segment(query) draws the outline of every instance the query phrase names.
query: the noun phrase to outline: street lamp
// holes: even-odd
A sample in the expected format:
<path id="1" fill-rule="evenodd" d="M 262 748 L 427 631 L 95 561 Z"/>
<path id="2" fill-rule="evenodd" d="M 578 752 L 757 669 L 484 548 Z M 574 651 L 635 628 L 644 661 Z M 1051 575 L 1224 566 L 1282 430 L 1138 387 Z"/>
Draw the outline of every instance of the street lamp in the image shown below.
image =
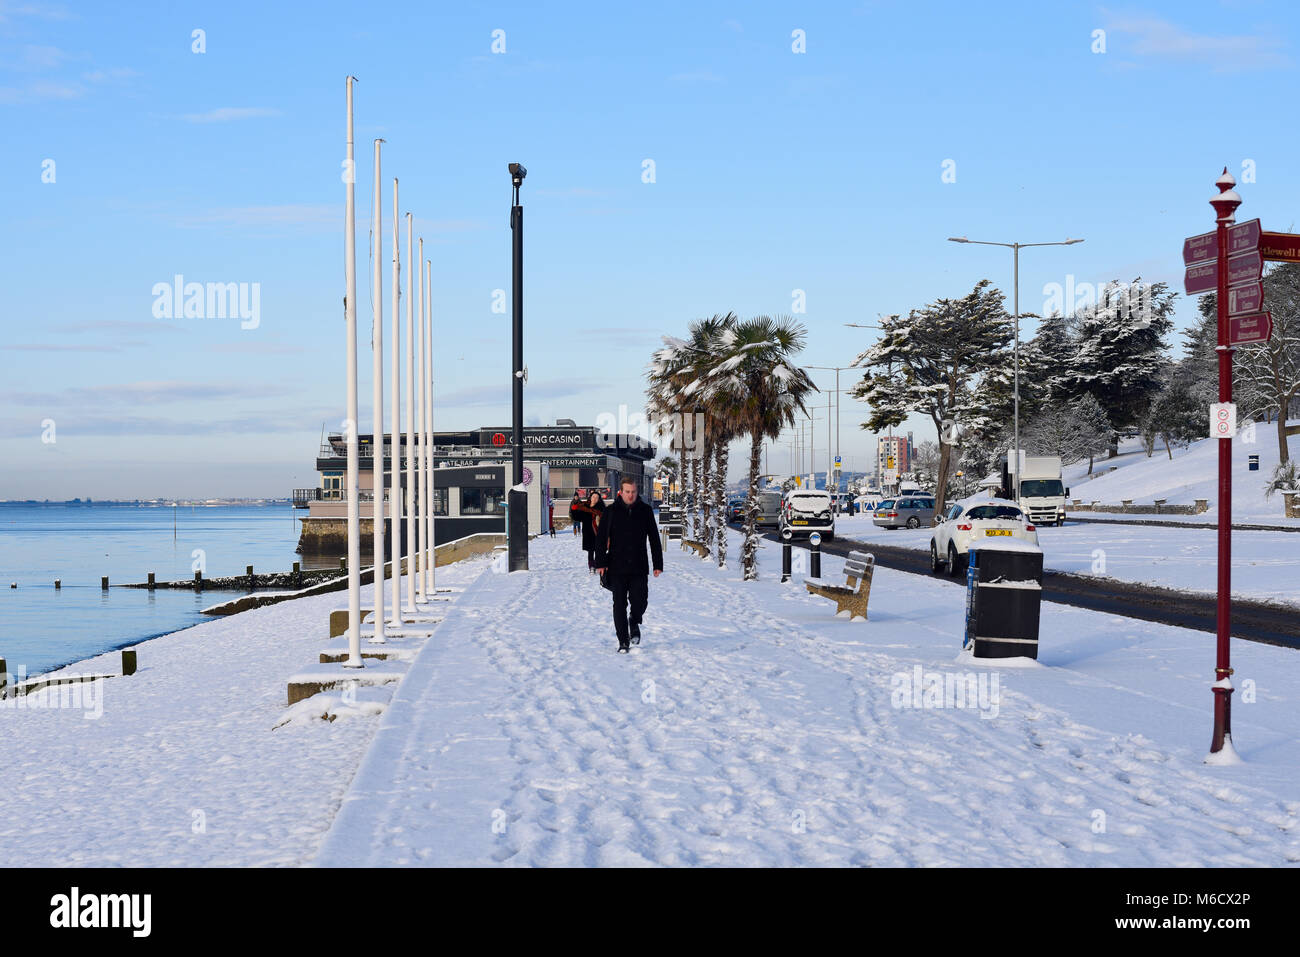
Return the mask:
<path id="1" fill-rule="evenodd" d="M 528 171 L 519 163 L 509 163 L 508 167 L 513 187 L 513 200 L 511 212 L 512 245 L 513 343 L 512 376 L 512 434 L 513 438 L 512 473 L 512 486 L 507 498 L 508 568 L 512 571 L 528 569 L 527 506 L 527 493 L 514 490 L 523 483 L 523 388 L 526 372 L 523 361 L 523 314 L 522 291 L 523 211 L 518 192 Z"/>
<path id="2" fill-rule="evenodd" d="M 809 365 L 800 368 L 823 370 L 836 372 L 836 384 L 835 389 L 836 393 L 835 412 L 835 457 L 840 457 L 840 399 L 839 372 L 854 367 L 826 367 Z M 836 492 L 840 491 L 837 477 Z"/>
<path id="3" fill-rule="evenodd" d="M 1000 246 L 1013 249 L 1013 306 L 1015 329 L 1014 362 L 1014 426 L 1014 490 L 1009 490 L 1013 498 L 1019 500 L 1020 447 L 1019 442 L 1019 365 L 1018 361 L 1019 347 L 1018 264 L 1019 249 L 1040 246 L 1064 246 L 1084 242 L 1081 238 L 1075 239 L 1069 238 L 1060 242 L 1032 243 L 1006 243 L 972 240 L 964 237 L 948 237 L 948 241 L 965 244 L 978 244 Z"/>

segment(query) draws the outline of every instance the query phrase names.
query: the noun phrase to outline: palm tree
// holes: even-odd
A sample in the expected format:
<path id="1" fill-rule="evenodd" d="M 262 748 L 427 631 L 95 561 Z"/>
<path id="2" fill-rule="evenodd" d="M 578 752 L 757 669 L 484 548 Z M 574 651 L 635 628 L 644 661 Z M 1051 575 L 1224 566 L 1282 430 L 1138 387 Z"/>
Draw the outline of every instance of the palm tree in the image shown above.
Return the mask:
<path id="1" fill-rule="evenodd" d="M 648 404 L 652 413 L 674 420 L 687 413 L 686 409 L 694 407 L 705 414 L 704 447 L 702 453 L 689 454 L 683 449 L 689 468 L 683 470 L 683 478 L 689 471 L 692 494 L 692 510 L 695 539 L 711 544 L 713 538 L 708 491 L 708 467 L 713 445 L 711 420 L 707 399 L 702 390 L 703 381 L 719 359 L 718 335 L 726 328 L 739 322 L 733 313 L 692 321 L 687 341 L 665 336 L 663 346 L 653 354 L 649 373 Z"/>
<path id="2" fill-rule="evenodd" d="M 726 354 L 710 371 L 707 384 L 709 395 L 730 397 L 727 418 L 738 435 L 748 434 L 751 439 L 748 494 L 745 510 L 745 526 L 742 560 L 745 581 L 756 580 L 758 489 L 763 439 L 776 439 L 784 428 L 793 424 L 797 413 L 806 414 L 805 397 L 817 389 L 805 371 L 795 366 L 791 358 L 803 348 L 806 335 L 805 327 L 788 317 L 759 316 L 732 325 L 722 338 Z"/>

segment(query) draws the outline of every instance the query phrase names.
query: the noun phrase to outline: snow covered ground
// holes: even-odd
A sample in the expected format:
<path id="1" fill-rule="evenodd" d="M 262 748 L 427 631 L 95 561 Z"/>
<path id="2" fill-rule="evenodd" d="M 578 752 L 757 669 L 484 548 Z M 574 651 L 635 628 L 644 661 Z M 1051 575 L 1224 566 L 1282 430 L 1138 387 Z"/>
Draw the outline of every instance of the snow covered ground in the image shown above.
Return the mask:
<path id="1" fill-rule="evenodd" d="M 1149 459 L 1136 439 L 1123 442 L 1118 458 L 1094 460 L 1095 477 L 1088 479 L 1086 459 L 1064 469 L 1065 484 L 1070 488 L 1070 499 L 1114 505 L 1130 499 L 1137 505 L 1151 505 L 1158 497 L 1172 504 L 1194 504 L 1197 498 L 1207 499 L 1211 510 L 1187 520 L 1217 522 L 1217 500 L 1218 440 L 1206 439 L 1182 449 L 1174 449 L 1172 461 L 1161 444 Z M 1286 519 L 1280 493 L 1267 500 L 1262 490 L 1280 460 L 1275 424 L 1256 424 L 1253 441 L 1246 441 L 1250 433 L 1239 431 L 1238 439 L 1233 441 L 1233 522 L 1300 526 L 1300 519 Z M 1254 453 L 1260 456 L 1259 471 L 1248 471 L 1248 457 Z M 1292 436 L 1293 456 L 1300 453 L 1300 440 Z"/>
<path id="2" fill-rule="evenodd" d="M 1064 527 L 1038 527 L 1039 544 L 1043 548 L 1045 567 L 1055 570 L 1155 585 L 1195 592 L 1216 593 L 1217 532 L 1213 529 L 1068 522 Z M 1233 595 L 1279 602 L 1300 603 L 1300 533 L 1277 531 L 1235 531 L 1232 539 Z M 889 530 L 876 527 L 868 514 L 850 517 L 836 516 L 836 537 L 917 549 L 928 553 L 931 532 L 930 528 Z"/>
<path id="3" fill-rule="evenodd" d="M 338 720 L 286 723 L 285 681 L 324 648 L 325 616 L 338 594 L 297 600 L 206 623 L 141 645 L 139 674 L 105 682 L 102 717 L 88 720 L 79 710 L 1 710 L 0 833 L 12 863 L 29 865 L 502 864 L 1278 865 L 1300 863 L 1300 658 L 1287 649 L 1235 642 L 1235 737 L 1244 765 L 1204 766 L 1211 729 L 1211 636 L 1060 606 L 1044 605 L 1040 661 L 1026 667 L 995 666 L 960 656 L 964 591 L 954 583 L 880 569 L 867 623 L 835 619 L 831 603 L 778 581 L 779 548 L 763 544 L 761 582 L 741 583 L 738 564 L 722 571 L 670 547 L 666 574 L 651 581 L 644 643 L 629 656 L 616 655 L 607 594 L 589 574 L 575 540 L 562 536 L 532 542 L 530 573 L 498 575 L 486 558 L 440 569 L 439 583 L 464 585 L 379 717 L 340 707 Z M 925 691 L 968 675 L 977 693 L 962 702 Z M 109 655 L 67 670 L 113 670 Z M 822 571 L 832 578 L 841 564 L 828 555 Z"/>
<path id="4" fill-rule="evenodd" d="M 76 708 L 0 708 L 0 837 L 10 866 L 233 865 L 297 865 L 311 860 L 378 725 L 375 716 L 306 721 L 274 727 L 286 718 L 286 678 L 309 667 L 328 644 L 328 611 L 346 604 L 346 592 L 293 600 L 205 623 L 138 645 L 139 672 L 103 682 L 97 703 L 83 697 Z M 476 577 L 489 563 L 482 559 L 438 569 L 438 585 L 458 585 Z M 60 669 L 56 674 L 119 673 L 120 655 L 114 652 Z M 339 695 L 326 696 L 336 710 L 362 711 L 377 698 L 385 701 L 395 687 L 359 691 L 356 707 L 341 706 Z M 9 660 L 11 671 L 23 663 Z"/>
<path id="5" fill-rule="evenodd" d="M 1234 660 L 1240 687 L 1233 723 L 1245 764 L 1226 768 L 1203 765 L 1211 728 L 1212 639 L 1202 634 L 1059 606 L 1044 606 L 1041 661 L 1026 667 L 991 666 L 959 655 L 964 593 L 956 584 L 881 569 L 876 575 L 869 623 L 835 619 L 832 604 L 773 578 L 780 550 L 765 542 L 762 582 L 741 584 L 737 566 L 723 571 L 670 548 L 666 575 L 652 580 L 644 643 L 627 657 L 616 655 L 607 596 L 587 573 L 575 544 L 562 538 L 533 543 L 529 574 L 485 574 L 467 590 L 411 666 L 316 861 L 322 865 L 1006 865 L 1269 865 L 1300 862 L 1300 741 L 1295 733 L 1300 660 L 1289 650 L 1237 642 Z M 929 707 L 919 688 L 965 674 L 988 693 L 964 707 Z M 828 578 L 840 565 L 827 557 Z"/>

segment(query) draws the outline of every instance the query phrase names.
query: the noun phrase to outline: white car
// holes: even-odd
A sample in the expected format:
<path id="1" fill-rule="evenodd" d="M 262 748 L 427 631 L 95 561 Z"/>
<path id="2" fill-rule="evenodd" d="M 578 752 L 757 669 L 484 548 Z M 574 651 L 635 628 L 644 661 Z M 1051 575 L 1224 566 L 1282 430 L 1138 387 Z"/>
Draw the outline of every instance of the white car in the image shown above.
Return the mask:
<path id="1" fill-rule="evenodd" d="M 973 497 L 949 505 L 934 529 L 930 547 L 932 572 L 936 573 L 944 567 L 950 575 L 957 575 L 968 560 L 968 551 L 972 542 L 999 537 L 1012 537 L 1038 546 L 1038 537 L 1035 527 L 1017 503 L 999 498 Z"/>
<path id="2" fill-rule="evenodd" d="M 834 540 L 834 517 L 831 495 L 823 490 L 801 489 L 792 489 L 786 493 L 782 505 L 779 523 L 781 533 L 788 529 L 794 535 L 809 534 L 814 531 L 819 532 L 824 540 Z"/>

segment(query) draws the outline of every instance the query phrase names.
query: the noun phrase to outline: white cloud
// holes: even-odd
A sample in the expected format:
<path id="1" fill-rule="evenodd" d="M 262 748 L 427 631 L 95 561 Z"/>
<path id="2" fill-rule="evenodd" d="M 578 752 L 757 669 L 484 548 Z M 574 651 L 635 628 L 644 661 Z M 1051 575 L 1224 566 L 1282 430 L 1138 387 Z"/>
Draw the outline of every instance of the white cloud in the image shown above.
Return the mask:
<path id="1" fill-rule="evenodd" d="M 1107 31 L 1129 39 L 1115 47 L 1116 52 L 1131 52 L 1137 55 L 1201 63 L 1211 66 L 1215 72 L 1286 67 L 1291 65 L 1290 57 L 1281 52 L 1283 41 L 1277 35 L 1254 34 L 1224 35 L 1195 34 L 1172 22 L 1151 16 L 1115 16 L 1105 11 Z"/>
<path id="2" fill-rule="evenodd" d="M 278 116 L 280 111 L 268 108 L 252 108 L 223 107 L 214 109 L 204 113 L 182 114 L 181 119 L 194 123 L 227 122 L 250 118 Z"/>

